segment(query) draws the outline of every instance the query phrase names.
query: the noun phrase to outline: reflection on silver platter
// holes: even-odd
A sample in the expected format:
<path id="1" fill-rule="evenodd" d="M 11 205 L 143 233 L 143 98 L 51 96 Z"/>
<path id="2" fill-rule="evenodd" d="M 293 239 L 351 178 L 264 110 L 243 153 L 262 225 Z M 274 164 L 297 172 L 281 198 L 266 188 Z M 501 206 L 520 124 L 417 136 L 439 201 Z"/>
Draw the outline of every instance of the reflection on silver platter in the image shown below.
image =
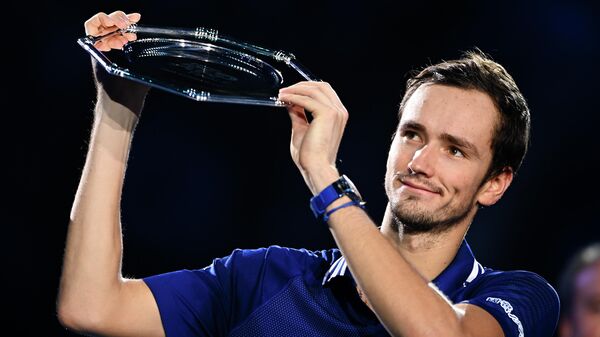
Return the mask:
<path id="1" fill-rule="evenodd" d="M 154 87 L 199 101 L 275 106 L 286 105 L 277 99 L 278 89 L 301 80 L 319 80 L 299 63 L 293 54 L 271 50 L 236 40 L 226 36 L 220 36 L 216 30 L 202 28 L 190 29 L 157 27 L 136 25 L 98 37 L 89 36 L 78 39 L 78 43 L 98 61 L 109 74 L 123 77 Z M 137 39 L 126 44 L 122 51 L 118 50 L 103 53 L 94 47 L 94 43 L 111 36 L 124 33 L 137 33 Z"/>

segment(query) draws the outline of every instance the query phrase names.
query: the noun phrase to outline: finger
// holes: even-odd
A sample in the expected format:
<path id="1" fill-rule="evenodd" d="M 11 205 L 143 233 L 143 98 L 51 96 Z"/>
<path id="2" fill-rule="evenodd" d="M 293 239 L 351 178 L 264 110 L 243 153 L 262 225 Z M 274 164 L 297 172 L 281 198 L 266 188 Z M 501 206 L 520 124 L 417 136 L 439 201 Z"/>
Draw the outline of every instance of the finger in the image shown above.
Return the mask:
<path id="1" fill-rule="evenodd" d="M 129 13 L 131 14 L 127 14 L 127 16 L 130 22 L 133 23 L 137 23 L 141 18 L 141 14 L 139 13 Z"/>
<path id="2" fill-rule="evenodd" d="M 128 17 L 127 16 L 123 11 L 115 11 L 108 16 L 112 18 L 116 26 L 121 29 L 125 29 L 126 28 L 131 24 Z"/>
<path id="3" fill-rule="evenodd" d="M 309 83 L 314 83 L 314 85 L 328 97 L 332 105 L 337 107 L 340 109 L 345 111 L 345 108 L 334 89 L 332 87 L 328 82 L 320 81 L 316 82 L 311 82 Z"/>
<path id="4" fill-rule="evenodd" d="M 322 82 L 317 82 L 320 88 L 330 99 L 333 104 L 339 108 L 343 110 L 346 110 L 344 106 L 339 97 L 331 85 L 331 84 L 327 82 L 321 81 Z"/>
<path id="5" fill-rule="evenodd" d="M 320 81 L 303 81 L 282 89 L 285 92 L 292 92 L 298 90 L 304 90 L 304 89 L 320 93 L 318 95 L 322 100 L 324 96 L 331 106 L 336 107 L 342 110 L 346 110 L 342 103 L 337 94 L 333 89 L 329 83 Z M 317 98 L 316 94 L 314 97 Z"/>
<path id="6" fill-rule="evenodd" d="M 100 12 L 93 16 L 84 23 L 84 26 L 86 34 L 94 36 L 102 35 L 101 33 L 110 27 L 116 27 L 115 23 L 111 17 L 104 13 Z"/>
<path id="7" fill-rule="evenodd" d="M 112 26 L 107 28 L 103 26 L 100 26 L 98 29 L 96 36 L 102 36 L 116 31 L 120 29 L 116 26 Z"/>
<path id="8" fill-rule="evenodd" d="M 314 87 L 316 88 L 318 82 L 310 81 L 301 81 L 286 87 L 281 88 L 280 91 L 284 91 L 289 92 L 287 91 L 292 91 L 299 87 Z"/>
<path id="9" fill-rule="evenodd" d="M 94 46 L 99 50 L 102 51 L 110 51 L 111 48 L 105 43 L 106 42 L 102 40 L 97 42 L 96 42 Z"/>
<path id="10" fill-rule="evenodd" d="M 292 127 L 299 126 L 304 126 L 308 127 L 309 123 L 306 116 L 304 109 L 301 107 L 296 105 L 292 105 L 287 108 L 292 124 Z"/>
<path id="11" fill-rule="evenodd" d="M 117 38 L 112 38 L 106 41 L 105 42 L 108 47 L 112 49 L 122 49 L 123 43 Z"/>
<path id="12" fill-rule="evenodd" d="M 309 96 L 296 94 L 292 93 L 280 92 L 279 99 L 284 102 L 298 105 L 309 111 L 311 114 L 312 118 L 316 118 L 320 116 L 337 119 L 345 123 L 348 119 L 348 112 L 343 106 L 339 108 L 332 106 L 330 102 L 325 102 L 317 100 Z"/>
<path id="13" fill-rule="evenodd" d="M 134 33 L 124 33 L 123 36 L 129 41 L 135 41 L 137 39 L 137 35 Z"/>
<path id="14" fill-rule="evenodd" d="M 297 105 L 309 111 L 314 118 L 321 113 L 318 112 L 323 109 L 331 109 L 330 107 L 308 96 L 289 93 L 280 92 L 279 96 L 279 100 L 288 103 Z"/>
<path id="15" fill-rule="evenodd" d="M 121 44 L 121 48 L 130 41 L 124 36 L 120 35 L 119 35 L 114 38 L 117 38 L 120 42 Z"/>
<path id="16" fill-rule="evenodd" d="M 334 104 L 328 96 L 316 85 L 305 82 L 301 82 L 286 88 L 281 89 L 280 92 L 288 94 L 295 94 L 307 96 L 319 101 L 330 106 L 334 106 Z"/>
<path id="17" fill-rule="evenodd" d="M 292 156 L 295 161 L 298 152 L 301 146 L 304 136 L 309 128 L 309 124 L 306 118 L 305 112 L 303 108 L 299 106 L 295 105 L 288 106 L 288 111 L 291 121 L 292 126 L 291 137 L 290 149 Z"/>
<path id="18" fill-rule="evenodd" d="M 95 43 L 96 48 L 101 51 L 109 51 L 112 49 L 122 49 L 124 45 L 131 41 L 135 40 L 136 37 L 135 34 L 127 33 L 128 36 L 118 35 L 112 36 L 101 40 Z"/>

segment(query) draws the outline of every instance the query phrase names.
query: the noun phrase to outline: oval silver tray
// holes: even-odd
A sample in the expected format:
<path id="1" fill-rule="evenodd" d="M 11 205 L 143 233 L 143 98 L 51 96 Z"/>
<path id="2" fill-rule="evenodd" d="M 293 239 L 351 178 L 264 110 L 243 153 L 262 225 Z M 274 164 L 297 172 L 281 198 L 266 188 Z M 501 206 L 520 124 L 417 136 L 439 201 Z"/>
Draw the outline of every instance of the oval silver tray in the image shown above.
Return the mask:
<path id="1" fill-rule="evenodd" d="M 217 31 L 203 28 L 192 29 L 131 25 L 130 27 L 97 37 L 89 36 L 78 39 L 78 43 L 99 62 L 109 74 L 119 76 L 198 101 L 274 106 L 285 106 L 277 97 L 279 88 L 304 80 L 319 80 L 299 63 L 293 54 L 271 50 L 236 40 L 226 36 L 220 36 Z M 137 33 L 137 39 L 126 44 L 122 50 L 113 50 L 109 52 L 102 52 L 94 46 L 100 40 L 122 33 Z"/>

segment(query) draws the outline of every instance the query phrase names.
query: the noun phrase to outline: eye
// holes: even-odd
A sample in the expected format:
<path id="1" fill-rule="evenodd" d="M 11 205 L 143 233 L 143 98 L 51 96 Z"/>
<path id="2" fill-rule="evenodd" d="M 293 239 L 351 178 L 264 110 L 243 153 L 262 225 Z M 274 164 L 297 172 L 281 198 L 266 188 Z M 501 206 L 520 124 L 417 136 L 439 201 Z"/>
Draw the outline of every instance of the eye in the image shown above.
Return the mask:
<path id="1" fill-rule="evenodd" d="M 405 130 L 401 132 L 401 135 L 404 139 L 409 140 L 420 140 L 420 139 L 419 135 L 415 132 L 410 130 Z"/>
<path id="2" fill-rule="evenodd" d="M 455 147 L 450 147 L 449 150 L 449 152 L 452 156 L 457 157 L 465 157 L 464 153 L 459 149 Z"/>

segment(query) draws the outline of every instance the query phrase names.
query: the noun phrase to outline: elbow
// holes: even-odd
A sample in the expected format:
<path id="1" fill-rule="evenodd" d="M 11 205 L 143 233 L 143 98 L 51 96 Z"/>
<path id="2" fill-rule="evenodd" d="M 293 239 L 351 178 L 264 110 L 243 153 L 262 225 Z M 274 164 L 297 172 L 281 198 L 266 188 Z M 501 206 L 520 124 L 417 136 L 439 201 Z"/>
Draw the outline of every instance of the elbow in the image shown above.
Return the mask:
<path id="1" fill-rule="evenodd" d="M 62 326 L 69 330 L 80 333 L 91 333 L 95 331 L 99 331 L 104 319 L 97 313 L 91 310 L 87 309 L 83 306 L 68 302 L 63 300 L 59 300 L 56 309 L 57 319 Z"/>
<path id="2" fill-rule="evenodd" d="M 81 331 L 80 325 L 77 323 L 79 322 L 75 314 L 72 310 L 66 308 L 65 306 L 58 303 L 57 308 L 57 318 L 60 324 L 67 329 L 72 330 L 79 332 Z"/>
<path id="3" fill-rule="evenodd" d="M 75 286 L 67 284 L 64 281 L 59 288 L 56 304 L 56 315 L 59 322 L 63 327 L 81 334 L 98 334 L 111 326 L 111 320 L 115 315 L 114 313 L 118 306 L 114 301 L 114 291 L 98 291 L 89 286 Z"/>

